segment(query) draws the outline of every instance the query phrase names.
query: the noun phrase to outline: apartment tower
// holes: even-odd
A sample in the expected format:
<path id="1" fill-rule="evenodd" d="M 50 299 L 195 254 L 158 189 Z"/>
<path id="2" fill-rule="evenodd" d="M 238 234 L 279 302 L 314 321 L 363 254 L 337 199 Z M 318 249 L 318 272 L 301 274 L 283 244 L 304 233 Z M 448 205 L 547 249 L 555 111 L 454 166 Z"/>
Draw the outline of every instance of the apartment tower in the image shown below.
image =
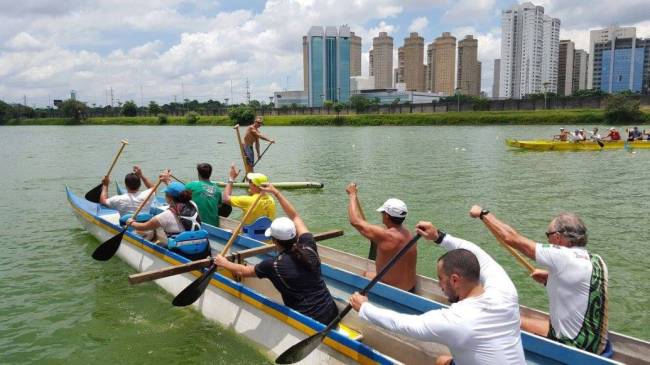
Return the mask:
<path id="1" fill-rule="evenodd" d="M 433 58 L 432 67 L 432 86 L 431 90 L 434 92 L 441 92 L 447 95 L 453 95 L 455 92 L 456 66 L 456 38 L 448 32 L 443 32 L 441 36 L 435 39 L 433 43 L 432 58 Z"/>
<path id="2" fill-rule="evenodd" d="M 424 66 L 423 62 L 424 50 L 424 38 L 419 36 L 417 32 L 411 32 L 409 37 L 404 39 L 404 46 L 399 48 L 403 51 L 403 58 L 404 64 L 402 77 L 406 85 L 406 90 L 411 91 L 425 91 L 424 78 Z"/>
<path id="3" fill-rule="evenodd" d="M 375 89 L 388 89 L 393 87 L 393 37 L 388 36 L 387 32 L 380 32 L 378 36 L 373 38 L 373 47 L 370 53 L 370 75 L 374 77 Z"/>
<path id="4" fill-rule="evenodd" d="M 350 76 L 361 76 L 362 72 L 361 71 L 361 59 L 362 39 L 353 32 L 351 32 L 350 35 Z"/>
<path id="5" fill-rule="evenodd" d="M 458 56 L 457 79 L 457 85 L 463 95 L 479 96 L 481 89 L 481 64 L 478 60 L 478 40 L 474 39 L 472 35 L 467 35 L 464 39 L 458 42 Z"/>
<path id="6" fill-rule="evenodd" d="M 494 60 L 493 71 L 493 77 L 492 94 L 492 98 L 497 98 L 499 97 L 500 81 L 500 65 L 501 61 L 500 59 L 496 59 Z"/>
<path id="7" fill-rule="evenodd" d="M 573 89 L 573 81 L 574 59 L 575 46 L 573 41 L 567 40 L 561 40 L 559 47 L 558 74 L 558 84 L 557 93 L 561 96 L 567 96 L 572 95 Z"/>

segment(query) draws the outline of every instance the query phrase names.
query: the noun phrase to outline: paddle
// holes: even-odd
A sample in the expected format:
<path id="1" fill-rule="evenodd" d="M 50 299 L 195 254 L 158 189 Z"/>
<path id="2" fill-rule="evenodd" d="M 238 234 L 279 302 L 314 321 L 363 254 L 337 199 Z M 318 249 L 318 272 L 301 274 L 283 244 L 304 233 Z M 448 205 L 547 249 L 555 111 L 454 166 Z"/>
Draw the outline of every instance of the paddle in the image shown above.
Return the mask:
<path id="1" fill-rule="evenodd" d="M 180 292 L 171 303 L 175 306 L 186 306 L 195 302 L 203 293 L 207 287 L 213 274 L 218 267 L 213 263 L 206 272 L 205 272 L 197 279 Z M 242 219 L 239 225 L 232 233 L 230 238 L 222 250 L 221 255 L 225 256 L 227 252 L 237 238 L 244 224 L 244 223 L 255 209 L 262 196 L 260 193 Z"/>
<path id="2" fill-rule="evenodd" d="M 94 203 L 99 203 L 103 185 L 103 183 L 101 183 L 89 191 L 85 195 L 85 199 Z M 106 175 L 106 176 L 110 176 L 111 173 L 117 161 L 123 150 L 128 143 L 127 139 L 121 141 L 122 144 L 111 165 Z"/>
<path id="3" fill-rule="evenodd" d="M 259 162 L 265 154 L 267 151 L 267 150 L 274 144 L 269 142 L 265 149 L 263 151 L 258 158 L 257 161 L 254 162 L 253 167 L 254 168 Z"/>
<path id="4" fill-rule="evenodd" d="M 206 258 L 179 265 L 129 275 L 128 279 L 131 284 L 138 284 L 184 273 L 208 267 L 213 263 L 212 258 Z M 239 258 L 244 258 L 262 254 L 275 249 L 271 244 L 241 251 L 236 254 Z M 314 234 L 314 240 L 317 242 L 341 236 L 345 233 L 341 230 L 334 230 Z M 234 257 L 235 253 L 226 258 Z"/>
<path id="5" fill-rule="evenodd" d="M 332 322 L 323 330 L 294 345 L 285 351 L 275 360 L 276 364 L 292 364 L 302 360 L 306 357 L 320 344 L 330 331 L 336 327 L 347 313 L 353 308 L 349 303 Z M 367 295 L 370 290 L 418 240 L 421 236 L 417 233 L 398 253 L 394 255 L 386 265 L 367 285 L 360 293 L 362 295 Z"/>
<path id="6" fill-rule="evenodd" d="M 376 259 L 377 247 L 376 243 L 375 242 L 371 240 L 370 242 L 370 246 L 368 255 L 368 259 L 373 261 Z M 365 214 L 363 209 L 358 198 L 358 193 L 357 195 L 357 199 L 356 201 L 359 212 L 363 220 L 366 220 Z"/>
<path id="7" fill-rule="evenodd" d="M 219 216 L 225 217 L 229 217 L 232 212 L 232 206 L 228 204 L 224 203 L 222 203 L 219 207 L 218 212 Z M 170 173 L 170 177 L 179 182 L 183 184 L 185 184 L 185 182 L 171 174 Z"/>
<path id="8" fill-rule="evenodd" d="M 516 259 L 519 264 L 523 267 L 531 274 L 535 271 L 536 268 L 522 256 L 522 254 L 517 251 L 513 248 L 505 243 L 496 233 L 490 226 L 486 224 L 488 228 L 497 239 L 498 242 Z"/>
<path id="9" fill-rule="evenodd" d="M 102 261 L 106 261 L 113 257 L 119 248 L 124 234 L 128 228 L 130 224 L 126 224 L 124 228 L 116 235 L 103 243 L 93 252 L 92 256 L 95 260 Z M 133 214 L 133 218 L 135 219 L 151 197 L 152 197 L 162 181 L 161 179 L 158 179 L 157 183 L 152 189 Z"/>
<path id="10" fill-rule="evenodd" d="M 241 138 L 239 128 L 239 124 L 237 124 L 232 128 L 236 131 L 236 135 L 238 143 L 240 148 L 240 152 L 244 166 L 244 169 L 246 173 L 245 175 L 250 172 L 251 172 L 252 168 L 248 163 L 246 157 L 244 150 L 244 147 L 241 141 Z"/>

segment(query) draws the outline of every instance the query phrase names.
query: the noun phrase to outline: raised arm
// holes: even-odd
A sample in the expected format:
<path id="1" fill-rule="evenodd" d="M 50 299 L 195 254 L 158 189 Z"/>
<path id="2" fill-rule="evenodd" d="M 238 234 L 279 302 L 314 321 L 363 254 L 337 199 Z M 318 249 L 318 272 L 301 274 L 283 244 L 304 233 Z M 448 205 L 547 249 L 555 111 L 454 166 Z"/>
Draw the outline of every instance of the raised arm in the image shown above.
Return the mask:
<path id="1" fill-rule="evenodd" d="M 108 204 L 107 199 L 108 201 L 108 188 L 110 181 L 110 180 L 109 176 L 105 176 L 102 180 L 102 189 L 99 200 L 100 204 L 107 206 Z"/>
<path id="2" fill-rule="evenodd" d="M 536 243 L 520 234 L 513 228 L 501 221 L 497 219 L 493 213 L 481 214 L 483 210 L 480 206 L 474 205 L 470 211 L 470 216 L 473 218 L 480 218 L 486 226 L 497 239 L 498 240 L 512 247 L 535 261 Z"/>
<path id="3" fill-rule="evenodd" d="M 261 190 L 267 193 L 274 195 L 277 200 L 281 206 L 287 217 L 293 221 L 296 227 L 297 237 L 309 231 L 307 227 L 293 206 L 285 196 L 270 183 L 262 184 Z"/>
<path id="4" fill-rule="evenodd" d="M 154 184 L 145 176 L 143 174 L 139 166 L 137 165 L 136 164 L 133 168 L 133 172 L 139 177 L 147 189 L 150 189 L 154 187 Z"/>
<path id="5" fill-rule="evenodd" d="M 370 240 L 374 240 L 383 238 L 384 230 L 377 226 L 371 224 L 366 221 L 362 215 L 359 206 L 358 198 L 357 194 L 358 190 L 355 183 L 350 183 L 346 188 L 349 198 L 348 210 L 349 222 L 359 233 Z"/>
<path id="6" fill-rule="evenodd" d="M 229 172 L 229 179 L 222 193 L 222 203 L 225 204 L 230 204 L 231 197 L 232 193 L 232 188 L 233 184 L 239 173 L 240 172 L 235 169 L 234 163 L 232 163 Z"/>

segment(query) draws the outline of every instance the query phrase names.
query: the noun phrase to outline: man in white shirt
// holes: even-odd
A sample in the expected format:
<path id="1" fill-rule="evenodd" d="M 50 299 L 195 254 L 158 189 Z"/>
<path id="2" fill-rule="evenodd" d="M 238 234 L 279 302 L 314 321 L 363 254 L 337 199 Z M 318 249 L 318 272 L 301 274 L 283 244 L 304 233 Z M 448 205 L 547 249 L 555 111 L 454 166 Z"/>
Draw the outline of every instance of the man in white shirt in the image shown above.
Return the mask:
<path id="1" fill-rule="evenodd" d="M 110 183 L 110 178 L 106 175 L 102 181 L 102 192 L 100 198 L 100 203 L 110 208 L 118 211 L 121 216 L 134 212 L 145 199 L 153 186 L 150 180 L 143 175 L 140 166 L 133 166 L 133 172 L 126 175 L 124 182 L 127 190 L 127 194 L 116 195 L 108 199 L 108 187 Z M 148 212 L 151 204 L 151 198 L 143 208 L 142 212 Z M 146 191 L 139 192 L 142 181 L 147 189 Z"/>
<path id="2" fill-rule="evenodd" d="M 537 262 L 548 270 L 537 269 L 530 277 L 546 286 L 549 302 L 550 321 L 522 317 L 522 329 L 599 355 L 611 356 L 611 346 L 608 340 L 608 322 L 607 267 L 602 259 L 597 255 L 589 254 L 585 247 L 587 243 L 587 232 L 584 222 L 573 213 L 563 213 L 555 217 L 548 226 L 546 234 L 549 244 L 540 244 L 523 236 L 506 224 L 499 220 L 487 210 L 475 204 L 469 213 L 472 217 L 481 219 L 491 232 L 502 242 L 516 249 Z"/>
<path id="3" fill-rule="evenodd" d="M 459 365 L 526 364 L 521 340 L 518 295 L 514 285 L 502 267 L 477 245 L 442 232 L 428 222 L 419 222 L 416 227 L 418 234 L 427 239 L 434 241 L 449 251 L 438 259 L 437 268 L 440 286 L 452 305 L 448 308 L 434 310 L 418 315 L 408 315 L 377 307 L 368 301 L 367 297 L 355 292 L 349 301 L 361 318 L 391 331 L 425 341 L 432 341 L 446 345 L 450 350 L 453 357 L 441 356 L 436 360 L 436 365 L 444 365 L 455 364 Z"/>

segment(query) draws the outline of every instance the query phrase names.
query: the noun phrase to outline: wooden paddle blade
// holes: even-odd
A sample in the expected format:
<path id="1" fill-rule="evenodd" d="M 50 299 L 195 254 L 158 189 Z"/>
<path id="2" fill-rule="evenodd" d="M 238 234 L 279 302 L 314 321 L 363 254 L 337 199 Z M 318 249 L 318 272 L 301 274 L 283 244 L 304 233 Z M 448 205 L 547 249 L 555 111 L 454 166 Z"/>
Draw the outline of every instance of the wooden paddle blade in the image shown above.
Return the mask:
<path id="1" fill-rule="evenodd" d="M 189 285 L 181 292 L 176 296 L 172 302 L 173 306 L 186 306 L 190 305 L 196 301 L 203 293 L 207 287 L 213 274 L 216 270 L 217 266 L 213 264 L 212 266 L 197 279 Z"/>
<path id="2" fill-rule="evenodd" d="M 276 364 L 293 364 L 302 360 L 307 357 L 310 353 L 318 347 L 329 332 L 330 331 L 326 329 L 317 333 L 298 343 L 283 352 L 275 361 Z"/>
<path id="3" fill-rule="evenodd" d="M 224 217 L 229 217 L 229 216 L 232 212 L 232 206 L 228 204 L 224 203 L 219 207 L 218 215 Z"/>
<path id="4" fill-rule="evenodd" d="M 113 257 L 119 248 L 124 234 L 127 228 L 124 228 L 120 233 L 101 244 L 93 253 L 92 256 L 95 260 L 102 261 L 106 261 Z"/>
<path id="5" fill-rule="evenodd" d="M 85 194 L 85 199 L 94 203 L 99 203 L 102 190 L 102 185 L 100 182 L 100 184 L 96 186 L 96 187 L 89 191 Z"/>

